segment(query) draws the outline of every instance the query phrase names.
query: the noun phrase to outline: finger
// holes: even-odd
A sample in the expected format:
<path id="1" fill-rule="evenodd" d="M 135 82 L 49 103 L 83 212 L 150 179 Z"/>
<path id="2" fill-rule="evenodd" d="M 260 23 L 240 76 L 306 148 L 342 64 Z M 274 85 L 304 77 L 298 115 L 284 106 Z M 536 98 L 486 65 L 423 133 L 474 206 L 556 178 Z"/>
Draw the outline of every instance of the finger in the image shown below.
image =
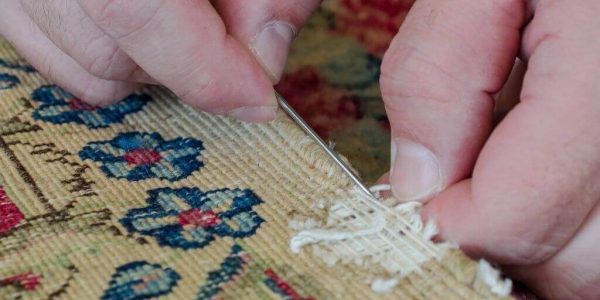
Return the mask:
<path id="1" fill-rule="evenodd" d="M 96 105 L 105 105 L 121 99 L 136 89 L 137 85 L 119 81 L 106 80 L 93 76 L 87 72 L 68 56 L 53 45 L 32 21 L 28 17 L 22 9 L 18 1 L 2 1 L 0 5 L 0 26 L 3 36 L 38 70 L 46 77 L 68 90 L 77 97 L 89 103 Z"/>
<path id="2" fill-rule="evenodd" d="M 120 0 L 114 1 L 78 0 L 83 9 L 105 33 L 115 40 L 124 51 L 151 76 L 163 84 L 188 103 L 199 109 L 214 113 L 225 113 L 247 121 L 267 121 L 274 118 L 277 106 L 272 84 L 261 67 L 249 51 L 236 40 L 227 34 L 221 19 L 208 1 L 178 1 L 158 0 L 141 2 Z"/>
<path id="3" fill-rule="evenodd" d="M 393 191 L 396 197 L 402 200 L 427 200 L 434 194 L 469 175 L 475 160 L 491 129 L 491 116 L 494 105 L 492 97 L 503 85 L 514 61 L 519 45 L 520 29 L 524 22 L 526 13 L 525 1 L 486 1 L 450 0 L 446 1 L 424 0 L 415 3 L 384 57 L 381 81 L 382 92 L 392 131 L 392 164 L 390 175 Z"/>
<path id="4" fill-rule="evenodd" d="M 600 11 L 600 3 L 592 0 L 581 1 L 575 6 L 569 1 L 538 2 L 534 18 L 526 30 L 523 43 L 531 54 L 519 103 L 494 131 L 480 155 L 473 174 L 473 180 L 452 188 L 432 201 L 427 209 L 429 215 L 439 222 L 444 237 L 459 243 L 472 252 L 494 257 L 504 263 L 517 264 L 538 263 L 553 255 L 566 244 L 600 198 L 600 138 L 600 118 L 600 105 L 597 100 L 600 84 L 600 33 L 596 30 L 600 23 L 594 12 Z"/>
<path id="5" fill-rule="evenodd" d="M 46 1 L 28 0 L 21 0 L 24 9 L 30 17 L 55 45 L 65 53 L 70 56 L 89 73 L 103 79 L 151 83 L 155 83 L 126 53 L 121 50 L 115 42 L 98 28 L 81 9 L 76 2 L 69 0 L 50 0 Z"/>
<path id="6" fill-rule="evenodd" d="M 233 0 L 229 1 L 217 1 L 217 8 L 226 25 L 228 32 L 251 50 L 274 83 L 278 82 L 285 66 L 291 42 L 300 28 L 319 5 L 322 0 L 307 0 L 303 1 L 285 0 L 278 1 L 272 0 L 247 1 L 242 0 Z"/>
<path id="7" fill-rule="evenodd" d="M 600 245 L 600 239 L 597 238 L 600 231 L 600 206 L 596 205 L 584 224 L 575 237 L 556 255 L 545 262 L 531 266 L 516 266 L 505 268 L 512 277 L 526 284 L 538 295 L 547 299 L 600 299 L 600 262 L 600 256 L 598 252 Z"/>

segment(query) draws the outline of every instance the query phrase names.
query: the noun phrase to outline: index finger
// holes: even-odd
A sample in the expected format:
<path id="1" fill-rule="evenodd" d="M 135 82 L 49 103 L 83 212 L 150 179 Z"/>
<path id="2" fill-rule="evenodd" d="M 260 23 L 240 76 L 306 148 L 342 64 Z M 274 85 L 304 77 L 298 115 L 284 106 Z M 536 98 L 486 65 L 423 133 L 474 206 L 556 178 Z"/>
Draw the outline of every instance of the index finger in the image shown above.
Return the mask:
<path id="1" fill-rule="evenodd" d="M 149 1 L 101 0 L 78 0 L 81 7 L 107 35 L 113 38 L 126 53 L 151 76 L 174 92 L 186 102 L 199 109 L 214 113 L 225 113 L 249 121 L 266 121 L 275 117 L 276 101 L 271 82 L 261 67 L 249 51 L 227 33 L 223 22 L 212 6 L 209 1 L 181 1 L 155 0 Z"/>

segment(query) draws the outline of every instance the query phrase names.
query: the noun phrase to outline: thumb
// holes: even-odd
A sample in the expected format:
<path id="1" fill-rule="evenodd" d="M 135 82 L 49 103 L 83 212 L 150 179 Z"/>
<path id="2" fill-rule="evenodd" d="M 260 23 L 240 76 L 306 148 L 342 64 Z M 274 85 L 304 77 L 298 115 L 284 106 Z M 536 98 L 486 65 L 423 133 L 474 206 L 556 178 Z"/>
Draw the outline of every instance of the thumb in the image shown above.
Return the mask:
<path id="1" fill-rule="evenodd" d="M 525 20 L 526 7 L 523 1 L 486 1 L 450 0 L 444 1 L 425 0 L 416 2 L 385 55 L 382 68 L 381 88 L 392 131 L 392 164 L 390 172 L 390 181 L 395 196 L 402 201 L 418 200 L 426 201 L 444 188 L 466 177 L 470 174 L 477 156 L 491 129 L 491 118 L 494 105 L 492 95 L 501 88 L 508 75 L 518 50 L 520 29 Z"/>
<path id="2" fill-rule="evenodd" d="M 252 51 L 271 79 L 274 84 L 278 82 L 285 66 L 291 42 L 301 27 L 315 9 L 316 10 L 321 2 L 320 0 L 307 0 L 303 1 L 287 0 L 264 0 L 258 1 L 233 0 L 229 1 L 217 1 L 217 8 L 226 25 L 228 32 Z"/>

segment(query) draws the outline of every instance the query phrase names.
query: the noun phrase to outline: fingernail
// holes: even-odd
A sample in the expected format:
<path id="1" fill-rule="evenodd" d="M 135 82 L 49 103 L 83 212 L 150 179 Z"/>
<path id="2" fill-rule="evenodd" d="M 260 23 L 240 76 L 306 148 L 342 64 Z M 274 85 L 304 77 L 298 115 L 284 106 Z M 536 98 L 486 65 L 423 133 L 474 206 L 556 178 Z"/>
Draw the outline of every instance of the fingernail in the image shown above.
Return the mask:
<path id="1" fill-rule="evenodd" d="M 409 140 L 401 138 L 392 140 L 390 180 L 393 194 L 401 201 L 419 201 L 423 202 L 428 200 L 434 195 L 442 189 L 442 179 L 440 166 L 436 157 L 429 149 L 419 144 Z"/>
<path id="2" fill-rule="evenodd" d="M 290 45 L 295 34 L 294 28 L 289 23 L 278 21 L 272 21 L 267 23 L 256 36 L 251 46 L 253 51 L 262 65 L 269 74 L 272 80 L 277 81 L 279 80 L 285 66 Z"/>
<path id="3" fill-rule="evenodd" d="M 227 115 L 239 120 L 247 122 L 256 123 L 269 122 L 275 119 L 277 108 L 276 106 L 248 106 L 235 109 L 228 112 Z"/>

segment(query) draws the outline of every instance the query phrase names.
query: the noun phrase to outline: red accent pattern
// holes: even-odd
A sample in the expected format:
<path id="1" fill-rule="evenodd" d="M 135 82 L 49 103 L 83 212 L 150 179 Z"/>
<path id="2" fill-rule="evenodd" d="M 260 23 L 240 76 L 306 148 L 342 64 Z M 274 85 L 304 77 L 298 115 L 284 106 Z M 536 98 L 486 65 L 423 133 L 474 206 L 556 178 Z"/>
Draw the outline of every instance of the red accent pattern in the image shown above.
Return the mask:
<path id="1" fill-rule="evenodd" d="M 128 152 L 123 156 L 127 163 L 131 165 L 143 165 L 154 164 L 160 161 L 162 158 L 161 154 L 157 151 L 150 149 L 136 149 Z"/>
<path id="2" fill-rule="evenodd" d="M 29 273 L 24 273 L 4 278 L 0 280 L 0 285 L 4 286 L 9 285 L 16 285 L 20 287 L 25 290 L 30 291 L 34 290 L 41 282 L 41 276 L 28 272 Z"/>
<path id="3" fill-rule="evenodd" d="M 316 300 L 312 297 L 304 297 L 300 296 L 298 292 L 286 281 L 279 277 L 273 270 L 269 268 L 264 271 L 264 274 L 276 283 L 277 286 L 292 300 Z"/>
<path id="4" fill-rule="evenodd" d="M 0 235 L 5 234 L 9 232 L 24 219 L 24 216 L 17 206 L 9 199 L 4 190 L 3 187 L 0 187 Z"/>
<path id="5" fill-rule="evenodd" d="M 88 104 L 84 102 L 77 98 L 72 98 L 68 100 L 69 108 L 73 110 L 88 111 L 93 111 L 98 109 L 99 107 Z"/>
<path id="6" fill-rule="evenodd" d="M 183 226 L 187 225 L 191 225 L 200 226 L 204 228 L 211 227 L 215 225 L 219 222 L 219 218 L 216 215 L 212 210 L 204 211 L 197 208 L 195 208 L 184 212 L 179 215 L 179 224 Z"/>

